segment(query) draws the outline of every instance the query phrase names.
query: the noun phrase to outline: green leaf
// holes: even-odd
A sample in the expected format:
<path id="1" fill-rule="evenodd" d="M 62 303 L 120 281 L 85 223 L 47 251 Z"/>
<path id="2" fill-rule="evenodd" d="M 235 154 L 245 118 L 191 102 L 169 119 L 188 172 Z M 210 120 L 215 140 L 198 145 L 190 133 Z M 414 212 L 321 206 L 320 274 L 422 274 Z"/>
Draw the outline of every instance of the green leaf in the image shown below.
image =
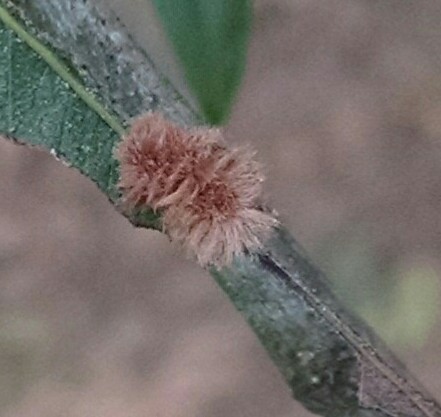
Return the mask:
<path id="1" fill-rule="evenodd" d="M 0 6 L 0 134 L 11 136 L 29 144 L 44 147 L 59 158 L 63 159 L 89 177 L 115 202 L 118 196 L 116 185 L 118 175 L 116 161 L 112 156 L 113 147 L 124 130 L 120 123 L 88 92 L 63 63 L 56 58 L 54 54 L 36 39 L 31 36 L 4 8 Z"/>
<path id="2" fill-rule="evenodd" d="M 31 35 L 30 28 L 25 27 L 0 4 L 0 135 L 11 138 L 19 143 L 44 148 L 68 165 L 73 167 L 95 182 L 114 204 L 118 205 L 119 193 L 117 186 L 119 166 L 112 154 L 116 144 L 124 133 L 122 122 L 105 108 L 83 84 L 70 67 L 35 37 Z M 126 216 L 135 224 L 156 229 L 161 229 L 159 216 L 148 209 Z"/>
<path id="3" fill-rule="evenodd" d="M 153 0 L 156 8 L 177 55 L 183 64 L 185 74 L 190 86 L 197 98 L 202 111 L 207 121 L 214 124 L 218 124 L 224 122 L 228 116 L 244 70 L 245 65 L 247 45 L 251 26 L 252 10 L 250 0 Z"/>

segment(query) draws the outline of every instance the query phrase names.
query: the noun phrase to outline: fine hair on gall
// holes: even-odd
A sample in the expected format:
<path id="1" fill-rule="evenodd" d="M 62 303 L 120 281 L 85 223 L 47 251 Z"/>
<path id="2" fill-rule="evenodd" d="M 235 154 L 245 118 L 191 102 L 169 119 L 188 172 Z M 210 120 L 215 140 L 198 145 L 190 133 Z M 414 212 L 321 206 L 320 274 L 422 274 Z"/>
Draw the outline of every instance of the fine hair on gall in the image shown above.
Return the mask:
<path id="1" fill-rule="evenodd" d="M 149 113 L 136 119 L 130 130 L 122 139 L 115 153 L 120 163 L 120 178 L 118 184 L 122 194 L 121 201 L 125 210 L 132 211 L 148 207 L 161 214 L 164 230 L 172 240 L 181 244 L 187 253 L 193 253 L 202 266 L 212 265 L 220 267 L 230 264 L 235 256 L 239 256 L 245 251 L 258 250 L 277 222 L 273 216 L 259 207 L 263 178 L 252 151 L 242 148 L 230 149 L 226 146 L 220 129 L 203 127 L 186 129 L 168 121 L 160 113 Z"/>

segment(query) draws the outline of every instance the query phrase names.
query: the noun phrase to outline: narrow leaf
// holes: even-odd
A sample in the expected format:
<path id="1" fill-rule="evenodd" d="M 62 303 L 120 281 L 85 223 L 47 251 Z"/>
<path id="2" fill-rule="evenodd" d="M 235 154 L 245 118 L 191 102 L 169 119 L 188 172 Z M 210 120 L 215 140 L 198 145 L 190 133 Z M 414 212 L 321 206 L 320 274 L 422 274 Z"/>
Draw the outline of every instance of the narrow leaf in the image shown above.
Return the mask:
<path id="1" fill-rule="evenodd" d="M 153 0 L 164 27 L 184 68 L 185 75 L 192 90 L 199 102 L 202 111 L 207 121 L 214 124 L 218 124 L 224 122 L 228 116 L 244 70 L 247 46 L 250 31 L 252 10 L 250 0 Z"/>
<path id="2" fill-rule="evenodd" d="M 48 149 L 58 157 L 63 159 L 89 177 L 114 201 L 117 197 L 117 191 L 115 187 L 117 176 L 117 164 L 111 154 L 115 143 L 123 132 L 123 128 L 118 121 L 105 110 L 69 71 L 67 67 L 60 61 L 42 44 L 28 33 L 4 8 L 0 7 L 0 134 L 19 138 L 29 144 L 40 146 Z"/>

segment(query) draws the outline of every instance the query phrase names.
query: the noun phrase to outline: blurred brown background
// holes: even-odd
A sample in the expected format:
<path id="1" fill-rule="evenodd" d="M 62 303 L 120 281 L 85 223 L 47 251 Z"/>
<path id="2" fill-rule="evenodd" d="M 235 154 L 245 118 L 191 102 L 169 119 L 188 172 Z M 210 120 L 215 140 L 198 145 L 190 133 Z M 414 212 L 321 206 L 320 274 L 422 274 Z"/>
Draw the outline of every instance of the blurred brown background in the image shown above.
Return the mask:
<path id="1" fill-rule="evenodd" d="M 305 248 L 334 281 L 341 298 L 365 317 L 379 332 L 434 395 L 441 401 L 441 323 L 439 307 L 441 228 L 441 3 L 433 0 L 326 0 L 259 0 L 255 2 L 255 23 L 245 80 L 227 132 L 231 142 L 251 142 L 268 169 L 267 197 Z M 179 254 L 160 233 L 135 229 L 114 210 L 91 182 L 44 154 L 0 142 L 0 407 L 0 415 L 7 417 L 224 417 L 309 416 L 291 398 L 288 389 L 247 326 L 209 276 Z M 177 66 L 144 0 L 100 0 L 104 7 L 112 7 L 169 76 L 186 91 Z"/>

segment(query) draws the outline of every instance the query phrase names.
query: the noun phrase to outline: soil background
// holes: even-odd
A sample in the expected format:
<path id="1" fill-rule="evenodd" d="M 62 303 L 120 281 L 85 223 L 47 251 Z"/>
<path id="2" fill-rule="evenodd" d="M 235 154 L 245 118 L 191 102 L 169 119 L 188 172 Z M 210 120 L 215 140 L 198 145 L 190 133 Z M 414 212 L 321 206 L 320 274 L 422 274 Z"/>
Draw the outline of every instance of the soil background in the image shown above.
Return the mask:
<path id="1" fill-rule="evenodd" d="M 245 79 L 225 134 L 232 143 L 252 143 L 267 171 L 266 197 L 314 260 L 334 281 L 339 293 L 349 305 L 363 304 L 363 311 L 409 368 L 436 397 L 441 401 L 441 321 L 438 307 L 441 266 L 441 2 L 430 0 L 326 0 L 256 0 L 253 34 Z M 46 154 L 0 142 L 0 415 L 7 417 L 265 417 L 310 416 L 291 397 L 287 387 L 246 324 L 208 275 L 184 257 L 159 233 L 135 229 L 115 211 L 92 183 Z M 101 6 L 113 8 L 141 45 L 150 50 L 159 67 L 188 94 L 183 78 L 162 33 L 145 1 L 101 0 Z M 401 282 L 413 283 L 402 291 Z"/>

